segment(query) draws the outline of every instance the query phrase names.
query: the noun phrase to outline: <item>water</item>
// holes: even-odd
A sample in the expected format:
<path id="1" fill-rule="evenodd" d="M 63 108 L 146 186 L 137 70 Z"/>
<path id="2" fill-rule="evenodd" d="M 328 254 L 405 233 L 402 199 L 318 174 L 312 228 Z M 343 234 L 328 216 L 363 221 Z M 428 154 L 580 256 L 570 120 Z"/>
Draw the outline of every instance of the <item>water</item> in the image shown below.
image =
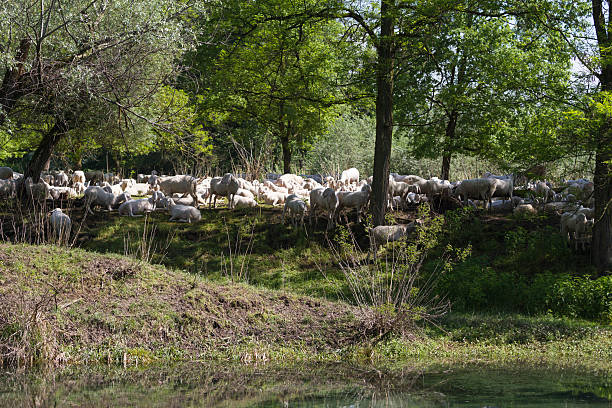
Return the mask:
<path id="1" fill-rule="evenodd" d="M 282 368 L 233 366 L 229 368 L 203 365 L 191 365 L 178 367 L 123 370 L 85 371 L 23 375 L 7 374 L 0 377 L 0 406 L 21 407 L 276 407 L 355 407 L 612 407 L 612 378 L 603 376 L 587 375 L 574 372 L 521 369 L 492 370 L 475 367 L 468 368 L 432 370 L 427 372 L 362 370 L 344 366 L 317 366 Z"/>

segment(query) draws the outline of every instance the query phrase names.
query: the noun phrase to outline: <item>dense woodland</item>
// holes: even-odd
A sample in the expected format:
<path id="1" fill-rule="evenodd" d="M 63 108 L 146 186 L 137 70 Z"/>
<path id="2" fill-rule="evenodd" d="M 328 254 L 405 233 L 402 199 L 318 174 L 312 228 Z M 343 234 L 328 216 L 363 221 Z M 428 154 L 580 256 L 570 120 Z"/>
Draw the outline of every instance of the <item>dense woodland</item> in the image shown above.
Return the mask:
<path id="1" fill-rule="evenodd" d="M 259 177 L 267 172 L 338 175 L 339 171 L 356 165 L 362 174 L 373 176 L 371 208 L 375 225 L 383 224 L 389 171 L 459 179 L 466 166 L 482 162 L 480 170 L 496 170 L 539 178 L 557 179 L 584 176 L 594 179 L 595 219 L 591 251 L 593 263 L 603 271 L 610 262 L 612 247 L 612 71 L 610 22 L 612 9 L 607 1 L 509 1 L 438 0 L 416 1 L 384 0 L 373 3 L 335 0 L 294 2 L 281 0 L 250 1 L 180 0 L 113 1 L 11 0 L 0 5 L 0 162 L 36 179 L 48 168 L 109 170 L 128 176 L 152 171 L 215 175 L 231 171 Z"/>

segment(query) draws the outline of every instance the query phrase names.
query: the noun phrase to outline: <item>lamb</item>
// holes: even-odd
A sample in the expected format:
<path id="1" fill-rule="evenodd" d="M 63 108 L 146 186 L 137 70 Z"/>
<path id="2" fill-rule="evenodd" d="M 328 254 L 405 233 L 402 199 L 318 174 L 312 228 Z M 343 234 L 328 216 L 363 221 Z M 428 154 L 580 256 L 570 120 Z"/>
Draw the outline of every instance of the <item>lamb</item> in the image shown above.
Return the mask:
<path id="1" fill-rule="evenodd" d="M 230 206 L 234 195 L 238 192 L 239 188 L 239 183 L 236 177 L 230 173 L 226 173 L 222 178 L 216 177 L 211 180 L 210 187 L 209 208 L 211 207 L 211 203 L 214 195 L 213 208 L 217 207 L 216 206 L 216 200 L 218 196 L 223 196 L 228 198 L 228 206 Z"/>
<path id="2" fill-rule="evenodd" d="M 488 178 L 479 178 L 464 180 L 459 184 L 457 184 L 452 190 L 452 195 L 456 197 L 462 196 L 465 205 L 467 205 L 467 200 L 470 198 L 484 201 L 485 210 L 491 203 L 491 198 L 495 191 L 497 183 L 496 179 Z"/>
<path id="3" fill-rule="evenodd" d="M 270 191 L 268 190 L 263 192 L 262 197 L 265 203 L 271 205 L 275 206 L 277 204 L 284 204 L 288 195 L 288 194 L 282 192 Z"/>
<path id="4" fill-rule="evenodd" d="M 150 212 L 155 210 L 157 201 L 158 201 L 158 197 L 155 193 L 154 195 L 147 199 L 130 200 L 125 202 L 120 205 L 118 211 L 121 216 L 127 216 L 134 217 L 142 215 L 136 215 L 143 212 Z"/>
<path id="5" fill-rule="evenodd" d="M 333 225 L 335 216 L 339 203 L 335 190 L 331 188 L 325 188 L 321 187 L 313 190 L 310 193 L 311 216 L 310 221 L 312 223 L 312 217 L 316 215 L 317 208 L 320 208 L 327 213 L 328 222 L 327 229 L 330 229 Z"/>
<path id="6" fill-rule="evenodd" d="M 158 180 L 159 189 L 166 195 L 171 195 L 175 193 L 187 194 L 191 195 L 197 206 L 198 201 L 197 192 L 197 183 L 202 180 L 188 175 L 178 175 L 172 177 L 162 178 Z"/>
<path id="7" fill-rule="evenodd" d="M 0 167 L 0 180 L 3 180 L 12 179 L 14 176 L 13 170 L 9 167 Z"/>
<path id="8" fill-rule="evenodd" d="M 573 238 L 575 242 L 575 250 L 578 250 L 578 241 L 581 241 L 584 250 L 584 238 L 585 238 L 589 229 L 593 224 L 593 220 L 588 220 L 585 214 L 581 212 L 574 214 L 570 212 L 562 213 L 560 224 L 560 230 L 561 234 L 568 242 Z"/>
<path id="9" fill-rule="evenodd" d="M 283 210 L 282 215 L 282 224 L 284 224 L 285 214 L 288 212 L 292 220 L 292 224 L 297 228 L 298 218 L 301 225 L 305 224 L 304 223 L 304 217 L 306 212 L 307 206 L 305 202 L 300 199 L 297 195 L 293 194 L 287 197 Z"/>
<path id="10" fill-rule="evenodd" d="M 188 222 L 186 223 L 196 222 L 201 220 L 201 214 L 199 210 L 195 207 L 189 206 L 178 205 L 174 203 L 173 199 L 169 198 L 168 197 L 167 204 L 168 211 L 171 216 L 169 221 Z"/>
<path id="11" fill-rule="evenodd" d="M 71 221 L 70 217 L 66 214 L 62 212 L 61 208 L 55 208 L 51 213 L 49 220 L 54 233 L 59 240 L 67 239 L 70 235 L 71 227 Z"/>
<path id="12" fill-rule="evenodd" d="M 84 193 L 84 200 L 86 208 L 86 212 L 93 214 L 91 207 L 93 205 L 97 205 L 107 209 L 109 211 L 111 211 L 113 206 L 118 205 L 130 199 L 131 199 L 130 194 L 122 193 L 118 195 L 105 191 L 102 187 L 96 186 L 89 186 Z"/>
<path id="13" fill-rule="evenodd" d="M 340 211 L 346 208 L 348 209 L 353 208 L 357 209 L 358 218 L 358 222 L 361 222 L 361 213 L 365 211 L 366 208 L 369 201 L 371 191 L 371 187 L 366 184 L 361 191 L 355 192 L 350 192 L 343 194 L 337 193 L 339 201 L 339 204 L 337 210 Z"/>
<path id="14" fill-rule="evenodd" d="M 352 183 L 358 183 L 360 175 L 358 169 L 357 169 L 353 167 L 343 171 L 341 174 L 340 181 L 342 185 L 347 186 Z"/>
<path id="15" fill-rule="evenodd" d="M 246 208 L 255 207 L 258 205 L 254 198 L 242 196 L 240 195 L 234 195 L 230 204 L 229 208 Z"/>

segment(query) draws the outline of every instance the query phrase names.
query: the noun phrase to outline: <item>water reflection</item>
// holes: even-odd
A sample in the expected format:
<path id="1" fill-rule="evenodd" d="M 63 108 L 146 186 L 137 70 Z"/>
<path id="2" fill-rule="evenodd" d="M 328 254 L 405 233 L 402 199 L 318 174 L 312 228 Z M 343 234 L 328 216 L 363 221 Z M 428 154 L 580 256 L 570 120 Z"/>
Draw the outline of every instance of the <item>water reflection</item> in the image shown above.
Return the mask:
<path id="1" fill-rule="evenodd" d="M 19 375 L 8 373 L 0 377 L 0 406 L 25 407 L 97 407 L 101 406 L 160 407 L 344 407 L 544 407 L 612 407 L 612 381 L 609 377 L 586 376 L 579 373 L 559 372 L 531 369 L 491 370 L 478 367 L 421 372 L 410 370 L 383 372 L 376 370 L 363 370 L 340 365 L 327 366 L 271 367 L 230 366 L 226 367 L 190 364 L 176 367 L 160 367 L 143 370 L 69 371 L 58 373 Z"/>

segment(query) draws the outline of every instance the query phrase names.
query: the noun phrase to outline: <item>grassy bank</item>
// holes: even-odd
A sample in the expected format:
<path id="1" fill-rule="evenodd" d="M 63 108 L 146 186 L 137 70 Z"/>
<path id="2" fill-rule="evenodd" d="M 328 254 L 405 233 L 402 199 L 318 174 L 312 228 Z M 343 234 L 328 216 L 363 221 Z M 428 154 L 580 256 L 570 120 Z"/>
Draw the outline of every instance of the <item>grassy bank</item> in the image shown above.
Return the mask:
<path id="1" fill-rule="evenodd" d="M 150 264 L 115 255 L 102 255 L 81 250 L 66 250 L 59 247 L 0 244 L 0 345 L 4 364 L 14 366 L 46 365 L 51 366 L 91 365 L 138 366 L 173 361 L 211 361 L 253 364 L 289 364 L 313 362 L 352 362 L 358 366 L 423 368 L 448 365 L 479 364 L 488 366 L 523 365 L 568 368 L 609 375 L 612 369 L 612 328 L 589 322 L 549 317 L 530 318 L 508 315 L 480 315 L 452 314 L 442 320 L 440 328 L 415 327 L 413 334 L 372 345 L 368 319 L 358 308 L 344 303 L 248 286 L 211 282 L 193 274 Z"/>

